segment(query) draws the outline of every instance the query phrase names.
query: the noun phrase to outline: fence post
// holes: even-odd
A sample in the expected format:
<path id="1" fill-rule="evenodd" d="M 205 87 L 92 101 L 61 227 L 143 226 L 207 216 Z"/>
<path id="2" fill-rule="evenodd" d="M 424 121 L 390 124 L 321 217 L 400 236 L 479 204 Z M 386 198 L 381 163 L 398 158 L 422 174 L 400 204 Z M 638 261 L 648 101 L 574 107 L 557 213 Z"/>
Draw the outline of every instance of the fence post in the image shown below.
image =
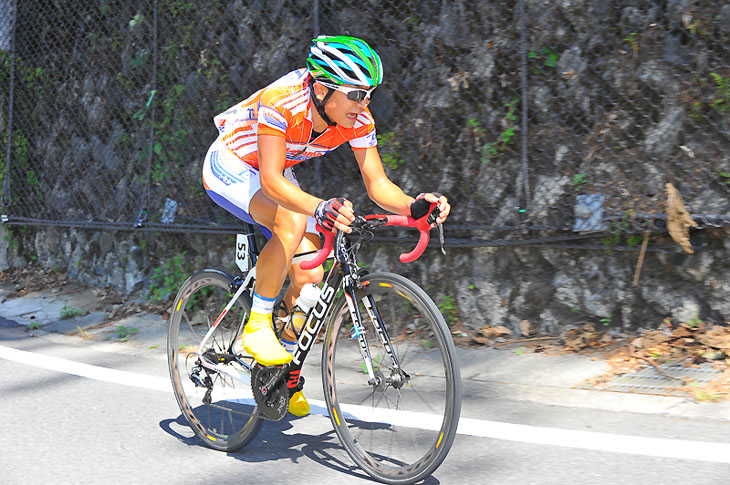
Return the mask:
<path id="1" fill-rule="evenodd" d="M 139 228 L 147 221 L 150 204 L 150 192 L 151 160 L 154 153 L 155 131 L 155 104 L 154 99 L 157 89 L 158 45 L 158 2 L 155 0 L 153 6 L 153 65 L 152 88 L 148 102 L 150 111 L 149 122 L 150 122 L 149 147 L 147 161 L 147 177 L 145 191 L 142 201 L 142 207 L 138 214 L 134 227 Z"/>
<path id="2" fill-rule="evenodd" d="M 521 105 L 522 129 L 522 137 L 521 135 L 522 146 L 521 150 L 522 164 L 521 172 L 518 178 L 518 188 L 516 196 L 517 200 L 517 209 L 519 213 L 523 213 L 530 209 L 531 202 L 529 180 L 528 153 L 528 90 L 527 67 L 527 51 L 526 28 L 525 0 L 520 0 L 520 19 L 521 41 L 520 45 L 521 53 L 521 81 L 522 101 Z M 523 207 L 519 204 L 523 189 L 525 198 Z"/>
<path id="3" fill-rule="evenodd" d="M 318 0 L 314 0 L 313 5 L 313 21 L 314 37 L 318 37 L 320 28 L 319 23 L 319 4 Z"/>
<path id="4" fill-rule="evenodd" d="M 8 120 L 6 140 L 6 160 L 5 171 L 3 180 L 2 195 L 0 202 L 0 216 L 2 216 L 2 222 L 5 222 L 7 215 L 5 214 L 6 200 L 10 200 L 10 168 L 13 122 L 14 89 L 15 79 L 15 37 L 17 18 L 17 0 L 12 4 L 12 17 L 8 17 L 12 23 L 10 31 L 10 73 L 9 86 L 8 109 Z"/>
<path id="5" fill-rule="evenodd" d="M 319 17 L 319 4 L 318 0 L 314 0 L 313 5 L 313 19 L 314 39 L 318 36 L 320 32 Z M 321 172 L 321 166 L 322 162 L 320 157 L 316 157 L 314 161 L 314 168 L 315 180 L 318 188 L 322 186 L 323 182 Z"/>

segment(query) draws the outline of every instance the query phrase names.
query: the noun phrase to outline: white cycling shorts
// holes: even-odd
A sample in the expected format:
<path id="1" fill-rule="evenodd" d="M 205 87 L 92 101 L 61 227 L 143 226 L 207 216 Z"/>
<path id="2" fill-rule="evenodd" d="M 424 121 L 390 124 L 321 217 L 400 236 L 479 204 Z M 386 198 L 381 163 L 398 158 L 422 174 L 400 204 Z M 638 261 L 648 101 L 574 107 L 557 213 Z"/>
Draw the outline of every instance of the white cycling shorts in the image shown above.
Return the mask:
<path id="1" fill-rule="evenodd" d="M 219 138 L 210 147 L 205 158 L 202 171 L 203 183 L 209 196 L 219 205 L 240 219 L 250 223 L 257 224 L 249 214 L 249 205 L 253 197 L 261 188 L 259 171 L 244 162 L 226 148 Z M 294 173 L 293 166 L 284 170 L 283 174 L 286 179 L 297 187 L 301 188 L 299 183 Z M 307 231 L 316 234 L 316 221 L 312 216 L 308 216 Z M 262 226 L 266 237 L 270 237 L 270 232 Z"/>

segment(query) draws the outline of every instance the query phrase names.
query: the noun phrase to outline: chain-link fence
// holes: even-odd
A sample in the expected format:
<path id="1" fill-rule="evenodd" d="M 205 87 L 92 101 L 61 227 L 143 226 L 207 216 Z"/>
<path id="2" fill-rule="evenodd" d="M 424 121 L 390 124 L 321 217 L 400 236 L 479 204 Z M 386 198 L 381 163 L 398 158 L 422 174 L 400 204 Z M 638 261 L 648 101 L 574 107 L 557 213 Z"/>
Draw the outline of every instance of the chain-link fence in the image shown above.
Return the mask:
<path id="1" fill-rule="evenodd" d="M 434 189 L 449 195 L 454 208 L 449 225 L 452 245 L 494 245 L 511 241 L 538 241 L 532 230 L 564 232 L 557 240 L 595 232 L 635 232 L 663 228 L 663 187 L 668 181 L 678 187 L 690 212 L 703 224 L 730 225 L 730 4 L 721 1 L 595 0 L 442 1 L 438 0 L 314 0 L 182 0 L 0 1 L 0 141 L 3 145 L 2 210 L 6 222 L 114 229 L 231 230 L 236 221 L 210 201 L 202 189 L 200 169 L 204 153 L 217 134 L 211 118 L 287 72 L 303 66 L 311 37 L 319 33 L 348 34 L 365 39 L 382 55 L 386 80 L 370 104 L 377 124 L 380 153 L 390 177 L 411 194 Z M 346 147 L 296 168 L 305 189 L 320 196 L 347 195 L 360 207 L 367 203 L 354 159 Z"/>

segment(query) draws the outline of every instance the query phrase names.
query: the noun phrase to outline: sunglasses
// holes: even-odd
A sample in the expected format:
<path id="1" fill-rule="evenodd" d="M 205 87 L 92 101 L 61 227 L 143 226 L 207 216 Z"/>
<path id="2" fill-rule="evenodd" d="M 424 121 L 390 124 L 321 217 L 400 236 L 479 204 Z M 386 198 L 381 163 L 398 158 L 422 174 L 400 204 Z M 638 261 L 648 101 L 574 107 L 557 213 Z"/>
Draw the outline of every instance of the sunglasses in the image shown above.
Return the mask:
<path id="1" fill-rule="evenodd" d="M 359 88 L 347 87 L 328 83 L 320 81 L 318 82 L 326 87 L 342 92 L 346 94 L 348 99 L 352 101 L 361 102 L 366 99 L 370 100 L 372 93 L 376 87 L 373 87 L 367 90 Z"/>

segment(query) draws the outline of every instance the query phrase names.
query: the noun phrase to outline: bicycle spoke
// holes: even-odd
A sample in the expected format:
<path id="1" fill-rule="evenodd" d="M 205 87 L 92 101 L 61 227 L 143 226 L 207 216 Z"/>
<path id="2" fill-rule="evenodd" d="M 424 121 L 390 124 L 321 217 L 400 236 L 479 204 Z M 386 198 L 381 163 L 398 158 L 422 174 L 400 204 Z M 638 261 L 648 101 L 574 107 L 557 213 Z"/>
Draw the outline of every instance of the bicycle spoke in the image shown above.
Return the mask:
<path id="1" fill-rule="evenodd" d="M 215 322 L 221 315 L 221 310 L 233 297 L 229 290 L 231 279 L 224 273 L 213 270 L 206 270 L 193 276 L 183 285 L 175 302 L 175 310 L 170 318 L 168 336 L 168 356 L 174 391 L 182 412 L 194 431 L 207 445 L 217 449 L 231 451 L 241 447 L 251 440 L 260 427 L 261 422 L 252 399 L 248 403 L 245 399 L 251 396 L 250 384 L 235 379 L 227 373 L 244 376 L 246 372 L 245 366 L 230 362 L 229 345 L 240 328 L 240 318 L 250 311 L 250 302 L 243 296 L 234 302 L 233 310 L 222 317 L 203 346 L 195 353 Z"/>
<path id="2" fill-rule="evenodd" d="M 458 421 L 460 406 L 460 380 L 457 368 L 453 365 L 454 351 L 449 330 L 435 305 L 418 287 L 404 278 L 389 274 L 374 274 L 364 277 L 368 280 L 355 299 L 360 307 L 360 314 L 367 321 L 366 339 L 353 341 L 344 327 L 349 328 L 350 312 L 343 310 L 343 301 L 332 313 L 332 322 L 328 325 L 323 362 L 325 394 L 335 429 L 347 452 L 368 474 L 385 483 L 412 483 L 424 478 L 441 463 L 452 443 Z M 375 382 L 368 382 L 368 376 L 363 374 L 364 365 L 359 347 L 366 341 L 376 377 Z M 377 332 L 379 318 L 382 322 L 383 337 Z M 373 303 L 373 310 L 368 312 L 365 302 Z M 387 337 L 397 335 L 397 339 Z"/>

